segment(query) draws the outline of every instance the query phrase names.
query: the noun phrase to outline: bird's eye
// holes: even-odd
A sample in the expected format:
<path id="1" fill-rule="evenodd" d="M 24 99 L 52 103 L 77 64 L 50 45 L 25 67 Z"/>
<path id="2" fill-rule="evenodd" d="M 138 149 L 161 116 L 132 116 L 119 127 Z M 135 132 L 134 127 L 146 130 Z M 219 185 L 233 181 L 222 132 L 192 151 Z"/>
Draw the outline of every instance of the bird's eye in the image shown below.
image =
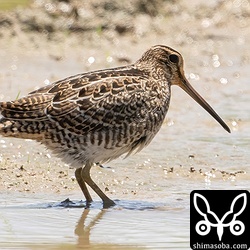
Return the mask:
<path id="1" fill-rule="evenodd" d="M 179 61 L 179 57 L 175 54 L 171 54 L 170 56 L 169 54 L 169 59 L 172 63 L 176 63 L 176 65 Z"/>

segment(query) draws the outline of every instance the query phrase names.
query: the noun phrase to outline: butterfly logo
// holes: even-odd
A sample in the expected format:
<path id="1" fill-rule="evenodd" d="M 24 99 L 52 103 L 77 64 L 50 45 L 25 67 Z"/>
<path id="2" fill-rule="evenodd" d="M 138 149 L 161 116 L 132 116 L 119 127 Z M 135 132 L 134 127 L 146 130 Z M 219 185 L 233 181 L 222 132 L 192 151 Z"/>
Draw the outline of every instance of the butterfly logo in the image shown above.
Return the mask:
<path id="1" fill-rule="evenodd" d="M 223 215 L 220 220 L 217 215 L 212 211 L 211 212 L 210 206 L 206 198 L 202 195 L 196 192 L 193 197 L 193 203 L 196 210 L 204 219 L 203 219 L 196 223 L 195 229 L 198 234 L 202 236 L 207 235 L 210 231 L 212 226 L 213 227 L 217 228 L 217 234 L 220 242 L 221 242 L 225 227 L 229 227 L 230 231 L 233 235 L 238 236 L 242 234 L 245 230 L 245 226 L 242 221 L 236 219 L 243 212 L 246 207 L 247 203 L 247 197 L 246 193 L 238 194 L 233 200 L 230 207 L 230 210 Z M 240 203 L 240 199 L 243 199 L 243 204 L 240 209 L 238 208 Z M 229 222 L 225 223 L 225 220 L 232 218 Z M 203 206 L 198 207 L 198 199 L 200 206 L 203 202 Z M 236 203 L 238 204 L 236 209 Z"/>

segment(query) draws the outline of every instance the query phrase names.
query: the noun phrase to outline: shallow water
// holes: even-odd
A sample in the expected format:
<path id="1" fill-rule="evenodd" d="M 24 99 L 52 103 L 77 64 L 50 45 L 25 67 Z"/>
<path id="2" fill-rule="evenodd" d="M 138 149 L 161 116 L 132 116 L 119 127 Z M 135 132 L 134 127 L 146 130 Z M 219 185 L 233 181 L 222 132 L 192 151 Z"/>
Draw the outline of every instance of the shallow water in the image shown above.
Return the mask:
<path id="1" fill-rule="evenodd" d="M 13 200 L 8 197 L 2 197 L 0 201 L 0 249 L 4 249 L 8 248 L 15 249 L 78 249 L 80 248 L 89 249 L 166 249 L 167 246 L 172 249 L 178 248 L 188 248 L 188 239 L 189 235 L 188 224 L 188 209 L 184 203 L 175 201 L 171 205 L 154 202 L 138 201 L 116 201 L 117 205 L 109 209 L 101 209 L 101 203 L 95 202 L 90 209 L 74 208 L 63 208 L 58 206 L 58 202 L 47 201 L 45 197 L 27 197 L 20 195 Z M 6 205 L 6 198 L 8 199 L 8 205 Z M 82 202 L 77 202 L 82 207 Z M 172 230 L 179 227 L 178 231 Z M 43 200 L 43 203 L 35 200 Z M 60 197 L 53 197 L 57 199 Z"/>

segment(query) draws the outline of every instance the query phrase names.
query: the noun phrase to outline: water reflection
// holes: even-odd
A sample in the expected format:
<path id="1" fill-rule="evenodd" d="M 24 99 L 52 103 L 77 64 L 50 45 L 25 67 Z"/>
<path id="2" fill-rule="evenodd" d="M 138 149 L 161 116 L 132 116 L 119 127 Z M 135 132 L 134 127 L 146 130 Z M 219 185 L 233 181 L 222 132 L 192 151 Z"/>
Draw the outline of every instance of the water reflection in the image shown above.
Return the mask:
<path id="1" fill-rule="evenodd" d="M 78 222 L 75 229 L 75 233 L 78 237 L 78 246 L 89 246 L 90 244 L 90 233 L 91 229 L 102 216 L 105 211 L 106 210 L 101 210 L 97 215 L 91 222 L 88 226 L 85 225 L 85 221 L 89 213 L 89 209 L 84 209 L 84 210 L 81 217 Z"/>
<path id="2" fill-rule="evenodd" d="M 103 217 L 104 215 L 107 211 L 103 209 L 98 212 L 92 219 L 88 225 L 87 225 L 86 221 L 90 212 L 90 209 L 84 209 L 84 210 L 77 224 L 76 225 L 75 231 L 74 231 L 78 238 L 77 241 L 77 245 L 76 243 L 77 248 L 92 248 L 96 249 L 97 247 L 101 249 L 112 249 L 112 248 L 116 249 L 120 249 L 120 245 L 103 244 L 91 243 L 90 238 L 91 232 L 98 223 Z M 126 249 L 130 249 L 127 246 Z"/>
<path id="3" fill-rule="evenodd" d="M 178 218 L 175 216 L 176 212 L 182 214 L 183 211 L 178 211 L 171 212 L 156 210 L 147 211 L 127 210 L 107 210 L 103 209 L 98 211 L 95 215 L 91 214 L 92 209 L 85 209 L 77 223 L 74 231 L 77 238 L 76 248 L 101 249 L 145 249 L 145 247 L 150 249 L 171 248 L 177 247 L 182 248 L 188 247 L 188 234 L 187 219 L 186 215 Z M 156 216 L 158 212 L 160 216 Z"/>
<path id="4" fill-rule="evenodd" d="M 189 212 L 183 201 L 176 200 L 171 199 L 171 203 L 165 204 L 143 201 L 116 201 L 117 205 L 110 209 L 102 209 L 102 202 L 94 202 L 90 209 L 83 207 L 83 202 L 74 202 L 74 207 L 62 207 L 62 203 L 54 202 L 49 202 L 41 203 L 41 197 L 26 197 L 22 196 L 18 197 L 10 197 L 6 194 L 0 196 L 0 249 L 12 248 L 17 249 L 103 249 L 115 249 L 119 250 L 128 249 L 159 249 L 169 247 L 188 248 L 189 236 Z"/>

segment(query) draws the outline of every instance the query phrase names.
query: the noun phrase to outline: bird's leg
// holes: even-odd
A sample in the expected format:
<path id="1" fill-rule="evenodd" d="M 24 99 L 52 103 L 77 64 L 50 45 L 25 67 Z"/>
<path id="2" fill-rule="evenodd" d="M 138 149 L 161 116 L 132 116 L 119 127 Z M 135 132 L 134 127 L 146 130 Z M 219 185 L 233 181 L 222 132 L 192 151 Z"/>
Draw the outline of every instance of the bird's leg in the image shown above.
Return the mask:
<path id="1" fill-rule="evenodd" d="M 82 168 L 77 168 L 75 171 L 75 176 L 78 183 L 86 199 L 86 202 L 87 204 L 92 202 L 93 201 L 90 194 L 84 181 L 81 174 L 82 170 Z"/>
<path id="2" fill-rule="evenodd" d="M 97 185 L 92 179 L 90 175 L 90 170 L 92 165 L 88 163 L 82 169 L 81 174 L 82 178 L 97 194 L 102 200 L 103 202 L 103 207 L 106 208 L 110 207 L 115 205 L 115 202 L 107 197 Z"/>

